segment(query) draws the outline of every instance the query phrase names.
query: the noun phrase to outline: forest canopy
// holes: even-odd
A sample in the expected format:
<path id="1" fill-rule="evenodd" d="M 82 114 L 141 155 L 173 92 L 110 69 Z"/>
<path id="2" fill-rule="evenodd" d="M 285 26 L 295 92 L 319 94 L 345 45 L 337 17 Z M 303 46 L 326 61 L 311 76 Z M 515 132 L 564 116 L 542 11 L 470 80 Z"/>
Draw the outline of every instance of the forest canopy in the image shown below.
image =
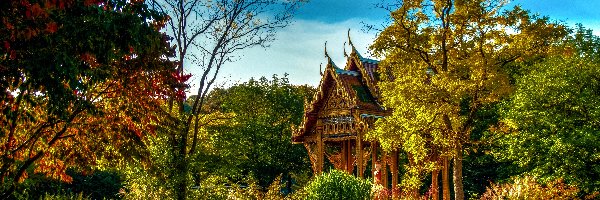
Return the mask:
<path id="1" fill-rule="evenodd" d="M 402 0 L 388 8 L 391 22 L 378 31 L 370 49 L 381 62 L 356 56 L 378 66 L 377 83 L 363 88 L 359 78 L 352 91 L 359 93 L 358 100 L 381 105 L 389 115 L 375 117 L 365 140 L 377 142 L 384 150 L 379 155 L 400 151 L 398 158 L 382 162 L 398 162 L 400 168 L 386 176 L 401 174 L 398 190 L 391 190 L 375 181 L 377 174 L 359 175 L 339 170 L 330 162 L 322 174 L 311 171 L 310 147 L 292 143 L 292 132 L 308 117 L 304 112 L 322 88 L 291 84 L 288 74 L 251 79 L 224 87 L 217 79 L 227 63 L 235 62 L 243 49 L 267 46 L 276 39 L 276 31 L 288 26 L 304 0 L 146 0 L 0 0 L 0 195 L 0 199 L 103 199 L 297 199 L 353 196 L 362 199 L 554 199 L 596 199 L 600 196 L 600 37 L 581 25 L 570 27 L 549 17 L 537 15 L 518 6 L 508 8 L 505 0 Z M 330 67 L 330 73 L 343 73 L 352 79 L 362 73 Z M 187 75 L 194 67 L 202 73 Z M 188 91 L 193 84 L 199 86 L 198 91 Z"/>

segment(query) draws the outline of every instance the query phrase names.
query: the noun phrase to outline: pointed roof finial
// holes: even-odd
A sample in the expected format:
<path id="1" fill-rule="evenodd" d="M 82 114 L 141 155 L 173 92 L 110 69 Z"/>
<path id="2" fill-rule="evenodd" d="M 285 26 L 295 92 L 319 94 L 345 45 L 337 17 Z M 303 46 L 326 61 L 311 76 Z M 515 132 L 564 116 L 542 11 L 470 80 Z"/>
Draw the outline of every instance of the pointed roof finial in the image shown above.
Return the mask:
<path id="1" fill-rule="evenodd" d="M 327 59 L 327 63 L 325 71 L 326 70 L 330 67 L 337 68 L 337 67 L 329 55 L 327 51 L 327 45 L 326 47 L 327 42 L 326 40 L 325 45 L 325 47 L 324 52 L 325 56 Z"/>
<path id="2" fill-rule="evenodd" d="M 348 37 L 348 42 L 351 47 L 352 47 L 352 51 L 355 51 L 355 48 L 351 40 L 350 33 L 350 29 L 348 29 L 348 35 L 347 33 Z"/>

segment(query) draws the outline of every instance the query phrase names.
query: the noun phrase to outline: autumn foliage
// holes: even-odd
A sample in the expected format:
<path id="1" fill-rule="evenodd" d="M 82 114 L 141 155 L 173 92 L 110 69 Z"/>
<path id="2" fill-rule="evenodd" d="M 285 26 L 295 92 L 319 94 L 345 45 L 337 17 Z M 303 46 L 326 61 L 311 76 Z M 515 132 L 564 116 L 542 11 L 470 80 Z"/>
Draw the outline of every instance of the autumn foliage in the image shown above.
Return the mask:
<path id="1" fill-rule="evenodd" d="M 66 167 L 92 165 L 104 159 L 143 157 L 142 138 L 154 130 L 161 110 L 156 108 L 178 88 L 184 87 L 185 80 L 173 75 L 175 65 L 165 59 L 173 53 L 164 35 L 158 31 L 166 17 L 148 9 L 142 2 L 88 0 L 84 1 L 70 1 L 52 0 L 36 1 L 22 0 L 18 1 L 1 1 L 0 6 L 0 43 L 0 85 L 3 89 L 0 93 L 0 179 L 3 183 L 3 196 L 9 195 L 30 173 L 41 173 L 67 182 L 72 180 L 65 173 Z"/>
<path id="2" fill-rule="evenodd" d="M 509 199 L 593 199 L 596 195 L 589 195 L 583 198 L 578 195 L 579 189 L 575 186 L 569 185 L 560 179 L 552 181 L 546 184 L 539 184 L 534 177 L 528 176 L 523 176 L 525 177 L 515 179 L 513 183 L 497 184 L 492 184 L 481 197 L 482 200 Z"/>
<path id="3" fill-rule="evenodd" d="M 312 87 L 290 85 L 286 77 L 254 80 L 227 88 L 213 88 L 222 66 L 236 59 L 235 53 L 247 48 L 266 45 L 275 38 L 275 30 L 288 26 L 301 0 L 240 1 L 132 0 L 0 0 L 0 199 L 16 198 L 15 193 L 33 188 L 32 179 L 45 177 L 61 183 L 78 182 L 78 176 L 67 172 L 67 168 L 85 176 L 100 168 L 117 171 L 128 182 L 113 184 L 123 198 L 232 198 L 281 199 L 284 190 L 288 198 L 405 199 L 452 199 L 464 199 L 468 197 L 487 199 L 597 199 L 600 195 L 600 155 L 599 150 L 600 110 L 600 39 L 581 26 L 575 30 L 517 7 L 505 9 L 506 0 L 404 0 L 390 13 L 392 22 L 380 32 L 370 49 L 380 58 L 377 89 L 382 103 L 392 114 L 377 121 L 367 139 L 378 141 L 385 151 L 400 150 L 400 189 L 392 191 L 338 171 L 319 176 L 310 181 L 309 162 L 303 147 L 290 144 L 291 124 L 300 124 L 304 98 L 312 96 Z M 192 66 L 202 68 L 197 95 L 186 97 Z M 467 188 L 478 183 L 479 189 Z M 301 183 L 309 182 L 302 190 Z"/>

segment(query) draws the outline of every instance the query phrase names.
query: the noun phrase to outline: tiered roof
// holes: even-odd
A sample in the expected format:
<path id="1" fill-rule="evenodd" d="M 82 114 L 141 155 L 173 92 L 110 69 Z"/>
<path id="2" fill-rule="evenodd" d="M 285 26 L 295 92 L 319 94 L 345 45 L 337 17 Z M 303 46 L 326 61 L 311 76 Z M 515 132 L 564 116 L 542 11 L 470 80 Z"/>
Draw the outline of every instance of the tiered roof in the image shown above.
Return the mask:
<path id="1" fill-rule="evenodd" d="M 351 54 L 347 56 L 346 65 L 344 69 L 339 68 L 331 59 L 325 48 L 325 56 L 327 60 L 327 64 L 316 92 L 312 101 L 305 103 L 305 110 L 304 119 L 301 125 L 294 132 L 292 140 L 297 143 L 303 142 L 305 137 L 312 134 L 315 130 L 316 122 L 320 113 L 323 109 L 331 93 L 335 91 L 337 95 L 341 95 L 347 102 L 343 106 L 349 116 L 352 113 L 358 113 L 361 118 L 370 117 L 379 118 L 386 115 L 386 111 L 379 102 L 379 94 L 377 86 L 377 81 L 379 80 L 377 71 L 379 61 L 362 57 L 356 49 L 348 37 L 351 48 Z"/>

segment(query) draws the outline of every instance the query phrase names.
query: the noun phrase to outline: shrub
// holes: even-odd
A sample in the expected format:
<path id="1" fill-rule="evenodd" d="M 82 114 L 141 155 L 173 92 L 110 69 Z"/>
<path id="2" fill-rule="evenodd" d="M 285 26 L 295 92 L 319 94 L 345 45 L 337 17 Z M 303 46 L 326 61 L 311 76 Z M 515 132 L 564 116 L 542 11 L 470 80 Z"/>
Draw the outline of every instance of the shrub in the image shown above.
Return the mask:
<path id="1" fill-rule="evenodd" d="M 330 172 L 317 177 L 307 185 L 305 189 L 306 199 L 313 200 L 347 199 L 361 200 L 366 199 L 370 199 L 372 186 L 370 181 L 358 178 L 357 178 L 342 171 L 334 170 Z"/>
<path id="2" fill-rule="evenodd" d="M 84 196 L 83 192 L 75 194 L 76 193 L 69 193 L 51 194 L 45 194 L 42 198 L 41 196 L 40 200 L 88 200 L 95 199 L 88 196 Z"/>
<path id="3" fill-rule="evenodd" d="M 67 174 L 72 177 L 72 182 L 68 183 L 62 181 L 47 177 L 45 175 L 35 173 L 29 176 L 15 191 L 10 198 L 13 199 L 77 199 L 78 196 L 89 199 L 120 199 L 119 192 L 122 187 L 121 178 L 118 172 L 109 170 L 107 171 L 98 170 L 90 173 L 85 173 L 75 169 L 70 168 L 66 170 Z"/>
<path id="4" fill-rule="evenodd" d="M 514 183 L 500 184 L 492 184 L 481 197 L 482 200 L 486 200 L 507 199 L 511 200 L 542 199 L 579 199 L 578 195 L 579 189 L 575 186 L 566 185 L 561 179 L 552 181 L 544 185 L 537 182 L 533 177 L 526 176 L 524 177 L 515 179 Z"/>

